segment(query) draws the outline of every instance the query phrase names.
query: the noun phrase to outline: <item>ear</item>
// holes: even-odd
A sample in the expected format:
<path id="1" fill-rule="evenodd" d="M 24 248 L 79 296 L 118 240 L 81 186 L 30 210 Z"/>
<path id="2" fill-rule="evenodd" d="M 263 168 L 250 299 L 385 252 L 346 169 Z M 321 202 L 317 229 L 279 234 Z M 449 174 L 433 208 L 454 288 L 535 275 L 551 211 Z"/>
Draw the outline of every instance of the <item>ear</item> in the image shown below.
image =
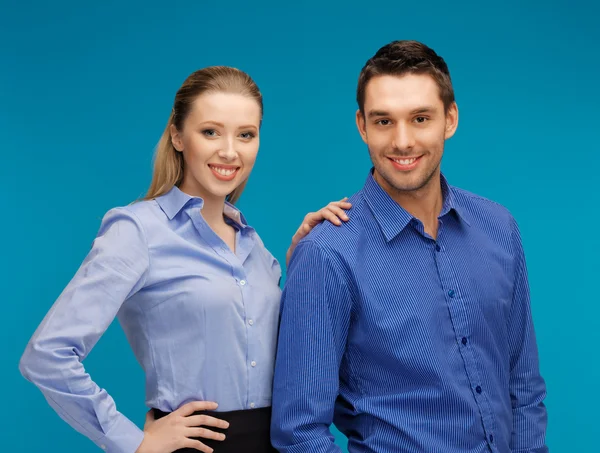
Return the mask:
<path id="1" fill-rule="evenodd" d="M 453 136 L 458 126 L 459 115 L 458 108 L 456 102 L 453 102 L 450 106 L 445 116 L 446 125 L 445 132 L 445 139 L 447 140 Z"/>
<path id="2" fill-rule="evenodd" d="M 182 152 L 184 147 L 180 132 L 179 132 L 174 124 L 171 124 L 169 130 L 171 138 L 172 143 L 176 151 Z"/>
<path id="3" fill-rule="evenodd" d="M 363 113 L 362 113 L 359 108 L 356 112 L 356 124 L 361 137 L 366 144 L 367 142 L 366 124 L 365 119 Z"/>

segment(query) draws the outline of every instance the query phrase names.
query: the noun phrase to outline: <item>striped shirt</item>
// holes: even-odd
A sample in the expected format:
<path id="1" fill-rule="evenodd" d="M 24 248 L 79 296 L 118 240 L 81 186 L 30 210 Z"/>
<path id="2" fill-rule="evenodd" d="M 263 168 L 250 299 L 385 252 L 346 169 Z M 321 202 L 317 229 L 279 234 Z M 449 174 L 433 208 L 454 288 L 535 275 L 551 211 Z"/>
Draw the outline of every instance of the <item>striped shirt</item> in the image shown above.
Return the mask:
<path id="1" fill-rule="evenodd" d="M 442 175 L 443 204 L 436 241 L 425 232 L 422 223 L 396 204 L 369 174 L 365 187 L 351 198 L 350 221 L 339 227 L 323 223 L 298 245 L 291 261 L 281 307 L 281 321 L 274 382 L 272 436 L 273 444 L 280 452 L 299 453 L 340 452 L 328 427 L 333 423 L 348 438 L 349 452 L 405 453 L 545 452 L 546 410 L 544 404 L 545 384 L 539 372 L 537 349 L 530 308 L 526 266 L 517 224 L 505 207 L 449 185 Z"/>

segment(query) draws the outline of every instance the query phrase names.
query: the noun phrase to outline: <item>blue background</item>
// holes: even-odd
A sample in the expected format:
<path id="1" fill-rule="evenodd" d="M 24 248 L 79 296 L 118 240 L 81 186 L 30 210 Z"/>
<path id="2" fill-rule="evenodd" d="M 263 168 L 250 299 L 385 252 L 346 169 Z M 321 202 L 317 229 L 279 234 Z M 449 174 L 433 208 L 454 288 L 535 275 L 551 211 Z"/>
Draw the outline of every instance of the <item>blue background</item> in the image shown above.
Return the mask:
<path id="1" fill-rule="evenodd" d="M 354 125 L 356 80 L 363 63 L 381 46 L 394 39 L 418 39 L 433 47 L 449 63 L 461 115 L 457 135 L 447 143 L 443 169 L 451 183 L 502 203 L 512 211 L 520 225 L 529 266 L 533 309 L 543 374 L 547 380 L 549 416 L 548 444 L 553 452 L 592 451 L 597 444 L 598 362 L 600 299 L 598 295 L 598 205 L 597 168 L 599 163 L 598 8 L 590 2 L 462 2 L 434 1 L 426 2 L 303 2 L 302 6 L 271 2 L 80 2 L 2 1 L 0 12 L 0 97 L 2 240 L 2 313 L 0 379 L 2 397 L 0 450 L 24 452 L 96 452 L 98 448 L 63 422 L 47 405 L 40 392 L 20 376 L 17 365 L 27 340 L 86 255 L 105 211 L 143 195 L 150 181 L 153 148 L 163 131 L 175 92 L 189 72 L 208 65 L 223 64 L 239 67 L 254 76 L 265 97 L 265 114 L 260 155 L 240 206 L 281 263 L 293 233 L 306 213 L 360 189 L 371 164 Z M 85 363 L 94 380 L 112 394 L 121 410 L 141 426 L 145 415 L 143 375 L 118 325 L 114 323 Z"/>

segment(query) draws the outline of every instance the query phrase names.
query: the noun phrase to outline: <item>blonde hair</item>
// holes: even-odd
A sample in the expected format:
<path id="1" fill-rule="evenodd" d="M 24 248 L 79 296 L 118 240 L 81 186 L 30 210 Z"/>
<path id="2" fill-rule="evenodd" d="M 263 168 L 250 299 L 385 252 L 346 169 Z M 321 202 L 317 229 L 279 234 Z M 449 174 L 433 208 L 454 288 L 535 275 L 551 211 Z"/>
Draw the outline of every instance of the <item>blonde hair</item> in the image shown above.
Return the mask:
<path id="1" fill-rule="evenodd" d="M 194 72 L 186 79 L 176 94 L 172 111 L 165 129 L 157 146 L 154 159 L 154 167 L 152 181 L 144 199 L 149 200 L 160 196 L 168 192 L 174 186 L 180 186 L 184 173 L 184 163 L 183 154 L 177 151 L 172 144 L 170 130 L 173 124 L 180 132 L 194 102 L 201 94 L 209 92 L 219 92 L 236 93 L 253 98 L 258 102 L 262 119 L 263 108 L 262 95 L 256 84 L 248 74 L 235 68 L 224 66 L 212 66 Z M 246 184 L 245 181 L 228 195 L 227 200 L 233 204 L 240 198 Z"/>

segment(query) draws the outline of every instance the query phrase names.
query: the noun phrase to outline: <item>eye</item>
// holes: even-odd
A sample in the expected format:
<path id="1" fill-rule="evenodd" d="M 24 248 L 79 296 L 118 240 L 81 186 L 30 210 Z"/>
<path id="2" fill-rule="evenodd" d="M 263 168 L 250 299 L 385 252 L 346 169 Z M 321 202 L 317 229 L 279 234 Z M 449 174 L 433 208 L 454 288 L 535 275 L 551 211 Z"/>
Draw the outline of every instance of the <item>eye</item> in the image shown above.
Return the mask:
<path id="1" fill-rule="evenodd" d="M 241 138 L 247 140 L 253 139 L 256 135 L 252 132 L 244 132 L 240 134 Z"/>
<path id="2" fill-rule="evenodd" d="M 208 137 L 214 137 L 218 134 L 216 134 L 216 130 L 212 129 L 204 129 L 206 130 L 202 130 L 202 134 Z"/>
<path id="3" fill-rule="evenodd" d="M 415 120 L 418 123 L 423 123 L 429 120 L 427 119 L 429 118 L 422 116 L 418 116 L 420 117 L 416 117 Z"/>
<path id="4" fill-rule="evenodd" d="M 391 124 L 391 121 L 387 119 L 382 119 L 377 121 L 376 120 L 376 124 L 384 126 Z"/>

